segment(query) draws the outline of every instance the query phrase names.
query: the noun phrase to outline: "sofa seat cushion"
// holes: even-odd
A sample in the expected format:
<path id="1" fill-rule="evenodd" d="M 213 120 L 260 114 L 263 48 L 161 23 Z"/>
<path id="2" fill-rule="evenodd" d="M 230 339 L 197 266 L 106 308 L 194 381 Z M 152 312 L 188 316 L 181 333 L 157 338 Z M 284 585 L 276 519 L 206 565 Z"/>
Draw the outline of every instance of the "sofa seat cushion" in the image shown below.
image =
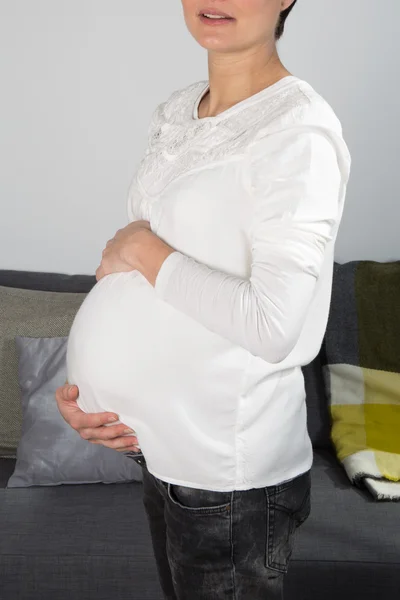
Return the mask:
<path id="1" fill-rule="evenodd" d="M 28 488 L 12 488 L 0 489 L 0 554 L 25 554 L 54 556 L 77 555 L 91 555 L 132 556 L 136 554 L 142 557 L 151 555 L 151 547 L 145 513 L 142 504 L 142 484 L 137 482 L 106 484 L 101 483 L 51 486 L 35 486 Z M 0 459 L 0 472 L 4 462 L 15 462 L 15 459 Z"/>
<path id="2" fill-rule="evenodd" d="M 21 488 L 4 488 L 15 466 L 15 459 L 0 459 L 0 600 L 7 600 L 111 600 L 162 600 L 163 596 L 158 579 L 149 530 L 142 502 L 142 484 L 138 482 L 106 484 L 102 483 Z"/>
<path id="3" fill-rule="evenodd" d="M 66 485 L 53 487 L 38 487 L 11 489 L 0 489 L 0 553 L 46 554 L 51 555 L 85 554 L 132 555 L 136 553 L 151 553 L 146 518 L 142 501 L 142 487 L 141 483 Z M 394 502 L 375 502 L 365 490 L 361 490 L 351 485 L 334 455 L 324 450 L 314 452 L 314 463 L 312 469 L 311 515 L 298 531 L 297 541 L 292 558 L 296 560 L 378 562 L 400 565 L 400 536 L 392 534 L 400 529 L 400 517 L 399 504 Z M 14 459 L 0 459 L 0 473 L 10 472 Z M 3 487 L 7 479 L 3 475 Z"/>
<path id="4" fill-rule="evenodd" d="M 318 561 L 345 561 L 383 563 L 393 564 L 394 568 L 400 567 L 400 536 L 393 533 L 400 530 L 400 507 L 398 502 L 376 502 L 366 489 L 360 489 L 351 484 L 343 468 L 333 453 L 323 450 L 314 451 L 314 460 L 312 471 L 311 515 L 298 532 L 297 543 L 292 559 Z"/>
<path id="5" fill-rule="evenodd" d="M 26 570 L 26 582 L 44 582 L 38 595 L 18 596 L 32 600 L 49 598 L 58 590 L 61 565 L 68 571 L 63 582 L 66 600 L 73 591 L 76 600 L 107 599 L 106 593 L 114 592 L 113 598 L 124 598 L 129 589 L 130 600 L 161 599 L 150 535 L 142 500 L 143 486 L 139 483 L 91 484 L 5 489 L 7 478 L 14 468 L 12 459 L 2 459 L 0 463 L 0 567 L 8 590 L 16 585 L 15 573 Z M 350 599 L 376 600 L 378 589 L 381 600 L 389 600 L 400 587 L 400 536 L 395 534 L 400 528 L 399 503 L 374 501 L 368 492 L 352 486 L 334 454 L 324 450 L 315 451 L 312 472 L 311 515 L 296 533 L 296 542 L 285 586 L 287 600 L 320 600 L 322 590 L 324 600 Z M 91 589 L 86 579 L 90 576 L 97 583 Z M 116 574 L 124 572 L 125 581 L 116 579 Z M 16 593 L 4 598 L 18 597 Z"/>
<path id="6" fill-rule="evenodd" d="M 400 588 L 400 536 L 396 534 L 400 528 L 400 507 L 398 502 L 375 501 L 367 489 L 354 488 L 333 452 L 319 450 L 314 452 L 312 472 L 311 515 L 297 532 L 296 542 L 285 586 L 285 599 L 292 600 L 352 600 L 359 598 L 365 600 L 389 600 L 398 597 Z"/>

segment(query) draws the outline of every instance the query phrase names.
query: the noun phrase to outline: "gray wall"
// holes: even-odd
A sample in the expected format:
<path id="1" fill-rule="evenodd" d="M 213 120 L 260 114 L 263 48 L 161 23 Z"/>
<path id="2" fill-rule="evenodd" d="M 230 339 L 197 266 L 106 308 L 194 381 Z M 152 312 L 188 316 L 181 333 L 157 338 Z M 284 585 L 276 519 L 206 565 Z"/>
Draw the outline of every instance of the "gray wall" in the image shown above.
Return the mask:
<path id="1" fill-rule="evenodd" d="M 148 0 L 142 3 L 123 0 L 0 0 L 0 195 L 1 209 L 0 234 L 0 268 L 95 274 L 106 241 L 127 224 L 126 195 L 133 172 L 144 150 L 148 121 L 155 106 L 177 88 L 207 77 L 207 54 L 189 34 L 184 23 L 180 0 Z M 400 16 L 400 0 L 299 0 L 287 23 L 286 33 L 278 46 L 283 63 L 293 74 L 306 80 L 329 101 L 342 122 L 345 137 L 353 157 L 345 211 L 336 247 L 336 259 L 340 262 L 356 259 L 389 260 L 400 259 L 399 146 L 399 115 L 398 111 L 400 42 L 397 33 Z"/>

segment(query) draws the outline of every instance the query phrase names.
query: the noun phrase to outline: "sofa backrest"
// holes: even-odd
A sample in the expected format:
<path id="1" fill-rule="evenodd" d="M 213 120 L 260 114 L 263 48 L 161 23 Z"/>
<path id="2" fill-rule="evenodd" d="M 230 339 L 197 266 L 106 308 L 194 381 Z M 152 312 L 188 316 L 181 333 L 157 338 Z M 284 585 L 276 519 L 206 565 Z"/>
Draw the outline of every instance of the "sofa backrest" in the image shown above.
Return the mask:
<path id="1" fill-rule="evenodd" d="M 331 420 L 323 377 L 321 356 L 323 352 L 323 346 L 320 352 L 314 360 L 308 365 L 302 368 L 305 381 L 306 401 L 307 407 L 308 431 L 313 447 L 333 450 L 333 446 L 330 435 L 331 429 Z"/>

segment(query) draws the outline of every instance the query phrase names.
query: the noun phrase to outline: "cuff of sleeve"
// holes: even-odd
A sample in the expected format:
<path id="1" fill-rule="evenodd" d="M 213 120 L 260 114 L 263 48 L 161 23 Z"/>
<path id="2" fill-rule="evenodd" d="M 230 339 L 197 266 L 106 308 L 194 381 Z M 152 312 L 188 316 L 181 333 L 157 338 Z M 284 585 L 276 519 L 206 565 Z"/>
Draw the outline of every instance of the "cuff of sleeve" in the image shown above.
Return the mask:
<path id="1" fill-rule="evenodd" d="M 154 288 L 158 296 L 163 299 L 166 295 L 166 291 L 171 275 L 176 268 L 184 261 L 185 255 L 178 251 L 174 251 L 164 260 L 158 273 L 155 282 Z"/>

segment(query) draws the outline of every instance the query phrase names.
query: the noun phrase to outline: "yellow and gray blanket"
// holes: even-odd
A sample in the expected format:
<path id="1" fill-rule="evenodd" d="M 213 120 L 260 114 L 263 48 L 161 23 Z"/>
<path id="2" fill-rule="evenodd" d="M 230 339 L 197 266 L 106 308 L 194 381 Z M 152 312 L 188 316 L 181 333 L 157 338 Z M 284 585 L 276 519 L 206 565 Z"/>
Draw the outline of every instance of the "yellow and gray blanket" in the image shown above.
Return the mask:
<path id="1" fill-rule="evenodd" d="M 331 306 L 327 328 L 322 350 L 324 377 L 332 421 L 331 437 L 338 457 L 351 481 L 360 488 L 364 485 L 377 500 L 400 500 L 400 261 L 381 263 L 373 261 L 353 261 L 341 265 L 335 264 Z"/>

